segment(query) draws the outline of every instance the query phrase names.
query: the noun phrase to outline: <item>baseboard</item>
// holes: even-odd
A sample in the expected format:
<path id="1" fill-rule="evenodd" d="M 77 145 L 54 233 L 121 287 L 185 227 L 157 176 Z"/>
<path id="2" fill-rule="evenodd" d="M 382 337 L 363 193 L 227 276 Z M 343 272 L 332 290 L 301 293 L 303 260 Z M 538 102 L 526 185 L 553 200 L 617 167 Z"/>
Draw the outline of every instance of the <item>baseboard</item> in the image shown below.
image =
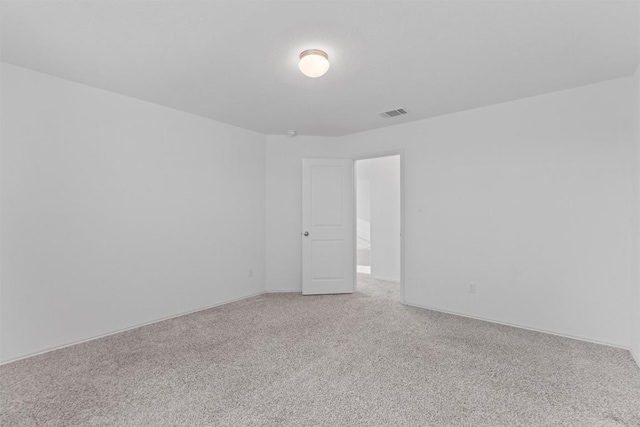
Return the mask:
<path id="1" fill-rule="evenodd" d="M 172 319 L 191 314 L 201 311 L 239 301 L 266 293 L 266 291 L 260 291 L 245 296 L 225 301 L 204 307 L 165 317 L 133 326 L 81 340 L 46 349 L 41 351 L 24 355 L 4 361 L 0 362 L 0 366 L 47 353 L 91 341 L 128 331 L 153 324 Z"/>
<path id="2" fill-rule="evenodd" d="M 473 319 L 518 328 L 547 334 L 596 344 L 603 345 L 626 350 L 631 351 L 629 347 L 593 339 L 550 331 L 531 327 L 518 324 L 505 322 L 487 318 L 460 313 L 412 303 L 405 302 L 404 304 L 410 306 L 429 310 Z"/>
<path id="3" fill-rule="evenodd" d="M 24 355 L 15 358 L 0 362 L 0 366 L 65 348 L 135 329 L 153 324 L 187 315 L 212 308 L 228 304 L 246 299 L 266 293 L 299 293 L 303 290 L 294 290 L 285 289 L 281 290 L 271 290 L 261 291 L 241 297 L 225 301 L 204 307 L 196 309 L 129 327 L 89 338 L 61 345 L 37 352 Z M 404 302 L 403 304 L 408 306 L 464 317 L 476 320 L 484 321 L 557 336 L 628 350 L 640 369 L 640 357 L 634 353 L 633 349 L 623 346 L 607 342 L 540 329 L 512 323 L 504 322 L 482 317 L 469 315 L 418 304 Z"/>
<path id="4" fill-rule="evenodd" d="M 301 293 L 302 291 L 301 287 L 300 289 L 270 289 L 265 291 L 265 293 Z"/>
<path id="5" fill-rule="evenodd" d="M 370 277 L 374 279 L 391 282 L 400 283 L 400 281 L 399 279 L 383 277 L 381 276 L 371 275 Z"/>

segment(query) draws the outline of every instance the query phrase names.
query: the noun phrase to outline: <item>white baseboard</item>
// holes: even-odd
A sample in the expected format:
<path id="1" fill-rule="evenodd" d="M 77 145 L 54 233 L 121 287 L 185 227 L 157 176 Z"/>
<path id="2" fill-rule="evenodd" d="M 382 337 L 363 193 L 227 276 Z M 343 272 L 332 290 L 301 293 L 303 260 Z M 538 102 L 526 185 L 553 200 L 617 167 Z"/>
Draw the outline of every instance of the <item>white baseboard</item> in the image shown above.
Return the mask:
<path id="1" fill-rule="evenodd" d="M 567 338 L 618 348 L 630 351 L 632 350 L 628 347 L 608 342 L 601 341 L 588 338 L 561 333 L 522 325 L 518 324 L 505 322 L 483 317 L 470 315 L 452 311 L 444 310 L 428 306 L 406 302 L 403 304 L 410 306 L 429 310 L 464 317 L 503 325 L 547 334 Z"/>
<path id="2" fill-rule="evenodd" d="M 246 299 L 266 293 L 265 291 L 260 291 L 245 296 L 225 301 L 204 307 L 161 318 L 156 320 L 150 321 L 96 336 L 81 340 L 46 349 L 41 351 L 20 356 L 4 361 L 0 362 L 0 366 L 43 354 L 61 349 L 83 343 L 106 337 L 138 328 L 194 313 L 216 307 L 224 305 Z"/>
<path id="3" fill-rule="evenodd" d="M 109 336 L 179 317 L 216 307 L 246 299 L 266 293 L 302 293 L 301 289 L 296 290 L 286 289 L 280 290 L 271 290 L 261 291 L 241 297 L 225 301 L 211 305 L 155 320 L 107 333 L 54 347 L 41 351 L 20 356 L 15 358 L 0 362 L 0 366 L 57 350 Z M 475 316 L 468 315 L 456 312 L 436 308 L 423 305 L 404 302 L 405 305 L 458 316 L 524 329 L 577 340 L 628 350 L 636 363 L 640 368 L 640 358 L 631 348 L 611 343 L 541 329 Z"/>
<path id="4" fill-rule="evenodd" d="M 300 289 L 270 289 L 265 291 L 265 293 L 301 293 L 302 291 L 301 287 Z"/>

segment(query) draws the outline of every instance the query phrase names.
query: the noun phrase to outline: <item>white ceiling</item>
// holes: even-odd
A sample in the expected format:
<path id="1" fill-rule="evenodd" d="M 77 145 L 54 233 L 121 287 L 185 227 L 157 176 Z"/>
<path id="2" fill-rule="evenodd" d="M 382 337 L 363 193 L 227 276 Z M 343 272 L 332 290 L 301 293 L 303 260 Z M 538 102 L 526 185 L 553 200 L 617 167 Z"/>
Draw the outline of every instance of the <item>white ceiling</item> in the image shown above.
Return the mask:
<path id="1" fill-rule="evenodd" d="M 274 1 L 250 2 L 184 1 L 68 1 L 49 0 L 43 1 L 1 1 L 1 59 L 7 62 L 264 133 L 283 134 L 290 128 L 306 135 L 341 135 L 401 123 L 582 85 L 632 74 L 639 61 L 639 1 L 470 1 L 388 2 Z M 303 76 L 297 68 L 298 53 L 311 47 L 327 50 L 332 65 L 328 73 L 317 80 Z M 381 118 L 377 113 L 396 108 L 405 108 L 411 113 L 395 119 Z"/>

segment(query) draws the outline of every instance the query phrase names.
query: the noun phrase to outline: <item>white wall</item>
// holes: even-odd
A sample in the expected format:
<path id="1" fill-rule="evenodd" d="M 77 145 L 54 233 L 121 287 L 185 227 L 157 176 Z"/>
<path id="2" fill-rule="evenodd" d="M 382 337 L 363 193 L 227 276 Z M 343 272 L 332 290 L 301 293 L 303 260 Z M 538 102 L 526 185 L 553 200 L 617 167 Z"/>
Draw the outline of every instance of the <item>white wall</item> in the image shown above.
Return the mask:
<path id="1" fill-rule="evenodd" d="M 401 271 L 400 264 L 400 234 L 401 230 L 400 211 L 400 155 L 375 158 L 366 160 L 370 165 L 371 189 L 371 275 L 382 280 L 399 281 Z"/>
<path id="2" fill-rule="evenodd" d="M 637 363 L 640 367 L 640 66 L 636 68 L 633 78 L 634 85 L 633 92 L 635 103 L 634 107 L 635 153 L 634 200 L 633 213 L 635 220 L 635 228 L 633 233 L 634 239 L 634 258 L 636 261 L 633 278 L 635 294 L 631 299 L 632 307 L 632 334 L 631 351 Z"/>
<path id="3" fill-rule="evenodd" d="M 371 249 L 371 238 L 370 234 L 371 224 L 371 185 L 370 160 L 363 160 L 355 163 L 356 187 L 357 241 L 357 249 Z"/>
<path id="4" fill-rule="evenodd" d="M 638 260 L 633 259 L 630 230 L 635 219 L 629 205 L 633 194 L 632 92 L 634 80 L 629 77 L 493 106 L 337 138 L 270 136 L 267 140 L 267 242 L 267 289 L 299 290 L 301 285 L 300 236 L 301 158 L 306 157 L 351 157 L 404 148 L 405 200 L 405 296 L 408 303 L 623 346 L 631 345 L 632 275 Z M 477 284 L 477 294 L 467 293 L 469 283 Z"/>
<path id="5" fill-rule="evenodd" d="M 95 336 L 260 292 L 264 284 L 264 150 L 265 136 L 156 105 L 2 63 L 1 85 L 2 95 L 1 223 L 2 243 L 1 288 L 1 360 L 7 360 Z"/>
<path id="6" fill-rule="evenodd" d="M 631 114 L 638 97 L 638 75 L 537 97 L 338 138 L 264 136 L 177 111 L 5 64 L 1 68 L 2 112 L 0 177 L 2 252 L 0 303 L 0 360 L 9 359 L 259 292 L 265 279 L 267 290 L 301 290 L 300 252 L 301 164 L 302 157 L 356 157 L 399 149 L 405 149 L 406 298 L 409 303 L 624 346 L 640 347 L 640 296 L 637 248 L 629 231 L 638 226 L 638 211 L 630 210 L 630 200 L 639 200 L 632 176 L 640 161 L 632 130 L 639 116 Z M 466 293 L 468 283 L 477 283 L 477 294 Z"/>

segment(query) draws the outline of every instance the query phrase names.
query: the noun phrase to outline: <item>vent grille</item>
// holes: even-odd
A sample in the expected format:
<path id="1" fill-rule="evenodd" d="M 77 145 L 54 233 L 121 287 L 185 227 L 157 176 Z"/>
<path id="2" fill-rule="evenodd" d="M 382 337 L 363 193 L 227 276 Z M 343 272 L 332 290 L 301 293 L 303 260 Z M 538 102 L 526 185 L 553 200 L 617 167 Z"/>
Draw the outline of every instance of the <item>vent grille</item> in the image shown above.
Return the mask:
<path id="1" fill-rule="evenodd" d="M 387 118 L 390 118 L 400 116 L 408 113 L 405 109 L 401 108 L 400 109 L 396 109 L 380 113 L 380 116 Z"/>

